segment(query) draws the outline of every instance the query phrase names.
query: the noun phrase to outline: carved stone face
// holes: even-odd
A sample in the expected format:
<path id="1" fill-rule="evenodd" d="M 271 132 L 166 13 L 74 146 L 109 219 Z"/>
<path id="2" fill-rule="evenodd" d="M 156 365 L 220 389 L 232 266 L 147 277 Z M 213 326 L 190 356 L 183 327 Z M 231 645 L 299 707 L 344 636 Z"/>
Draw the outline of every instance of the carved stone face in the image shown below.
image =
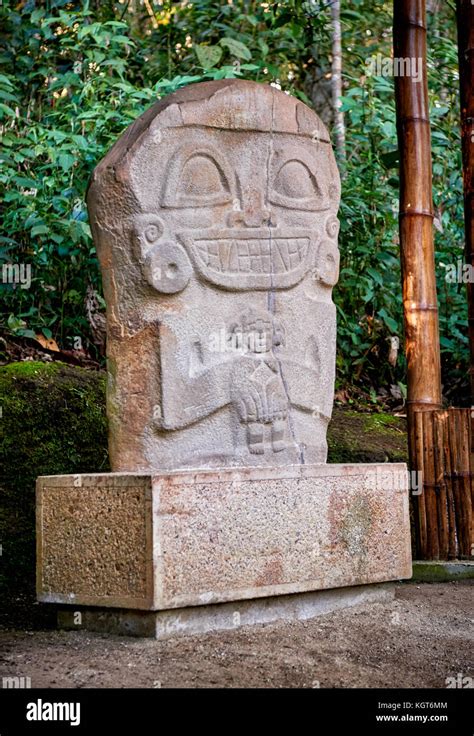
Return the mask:
<path id="1" fill-rule="evenodd" d="M 338 254 L 336 245 L 327 238 L 334 237 L 335 218 L 331 216 L 337 205 L 338 187 L 334 180 L 333 160 L 326 155 L 328 146 L 307 137 L 281 134 L 277 138 L 270 132 L 214 130 L 202 127 L 174 129 L 170 140 L 163 134 L 152 165 L 138 154 L 133 172 L 141 178 L 146 167 L 150 169 L 140 203 L 149 211 L 136 218 L 134 224 L 139 247 L 138 254 L 144 262 L 146 278 L 156 291 L 163 293 L 178 293 L 186 287 L 193 272 L 211 285 L 232 290 L 278 290 L 294 287 L 320 261 L 322 282 L 332 286 L 337 280 Z M 320 232 L 321 221 L 327 220 L 327 232 Z M 323 253 L 317 260 L 317 250 L 324 239 Z"/>
<path id="2" fill-rule="evenodd" d="M 337 246 L 339 178 L 327 133 L 316 115 L 299 101 L 262 84 L 234 81 L 194 85 L 158 104 L 133 125 L 97 168 L 89 195 L 89 207 L 104 279 L 109 328 L 111 452 L 115 470 L 322 462 L 326 459 L 325 432 L 332 408 L 335 348 L 335 312 L 330 292 L 338 277 L 339 257 Z M 246 336 L 239 351 L 225 348 L 237 326 Z"/>

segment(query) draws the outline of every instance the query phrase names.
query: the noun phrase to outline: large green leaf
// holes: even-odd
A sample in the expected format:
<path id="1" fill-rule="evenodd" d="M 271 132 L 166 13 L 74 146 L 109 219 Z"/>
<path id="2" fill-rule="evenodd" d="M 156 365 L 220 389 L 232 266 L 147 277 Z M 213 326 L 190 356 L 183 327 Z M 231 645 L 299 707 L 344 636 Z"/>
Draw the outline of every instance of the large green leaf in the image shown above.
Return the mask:
<path id="1" fill-rule="evenodd" d="M 210 69 L 216 65 L 220 61 L 222 54 L 222 50 L 219 46 L 195 45 L 195 50 L 198 60 L 202 67 L 206 70 Z"/>
<path id="2" fill-rule="evenodd" d="M 227 47 L 232 55 L 239 59 L 247 61 L 251 60 L 252 56 L 251 52 L 245 44 L 233 38 L 225 37 L 220 40 L 221 46 Z"/>

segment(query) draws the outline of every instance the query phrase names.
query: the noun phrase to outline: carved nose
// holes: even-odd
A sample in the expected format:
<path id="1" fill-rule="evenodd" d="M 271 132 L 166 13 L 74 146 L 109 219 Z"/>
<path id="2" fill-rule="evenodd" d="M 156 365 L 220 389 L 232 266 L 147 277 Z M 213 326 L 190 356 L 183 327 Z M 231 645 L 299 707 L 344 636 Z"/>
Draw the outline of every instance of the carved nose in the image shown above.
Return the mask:
<path id="1" fill-rule="evenodd" d="M 270 224 L 271 213 L 269 209 L 257 207 L 258 208 L 247 208 L 243 211 L 242 216 L 242 220 L 243 224 L 247 227 L 259 227 Z"/>
<path id="2" fill-rule="evenodd" d="M 261 190 L 255 189 L 249 189 L 244 197 L 243 218 L 243 224 L 247 227 L 259 227 L 270 224 L 270 210 L 264 206 L 263 198 Z"/>
<path id="3" fill-rule="evenodd" d="M 238 225 L 253 228 L 272 225 L 276 224 L 274 216 L 271 210 L 263 205 L 261 192 L 253 191 L 248 193 L 245 199 L 243 209 L 235 210 L 231 213 L 229 220 L 229 225 Z"/>

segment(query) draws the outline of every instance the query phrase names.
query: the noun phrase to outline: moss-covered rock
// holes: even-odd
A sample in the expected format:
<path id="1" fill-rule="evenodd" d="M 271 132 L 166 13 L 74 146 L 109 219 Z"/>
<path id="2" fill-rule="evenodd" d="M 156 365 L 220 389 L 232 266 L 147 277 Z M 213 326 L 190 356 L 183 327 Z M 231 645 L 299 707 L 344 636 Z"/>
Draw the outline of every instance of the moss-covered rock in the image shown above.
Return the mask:
<path id="1" fill-rule="evenodd" d="M 40 475 L 109 471 L 105 401 L 105 374 L 55 362 L 43 363 L 27 361 L 0 367 L 0 543 L 2 550 L 0 561 L 0 625 L 40 627 L 54 623 L 53 611 L 44 606 L 35 606 L 35 478 Z M 329 462 L 373 462 L 406 460 L 406 437 L 404 420 L 387 414 L 365 414 L 336 407 L 328 434 Z"/>
<path id="2" fill-rule="evenodd" d="M 363 413 L 341 407 L 335 407 L 332 420 L 329 426 L 328 437 L 328 463 L 343 463 L 408 462 L 408 454 L 405 418 L 397 417 L 387 413 Z"/>
<path id="3" fill-rule="evenodd" d="M 21 616 L 21 610 L 30 611 L 35 589 L 35 478 L 40 475 L 105 471 L 109 469 L 107 450 L 107 434 L 105 410 L 105 374 L 57 363 L 41 363 L 27 361 L 0 367 L 0 542 L 2 549 L 0 560 L 0 622 L 9 623 Z M 28 625 L 28 615 L 23 622 Z"/>

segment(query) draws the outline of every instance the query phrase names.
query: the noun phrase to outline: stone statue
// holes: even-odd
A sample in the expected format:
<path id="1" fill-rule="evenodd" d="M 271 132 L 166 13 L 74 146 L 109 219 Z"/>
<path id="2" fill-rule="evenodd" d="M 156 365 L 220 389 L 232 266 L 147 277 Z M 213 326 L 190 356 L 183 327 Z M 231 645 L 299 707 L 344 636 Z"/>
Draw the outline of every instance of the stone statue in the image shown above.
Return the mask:
<path id="1" fill-rule="evenodd" d="M 129 127 L 94 172 L 88 195 L 91 224 L 101 265 L 107 309 L 108 407 L 112 472 L 40 477 L 37 482 L 37 599 L 64 605 L 59 625 L 75 627 L 76 606 L 85 607 L 82 628 L 160 638 L 234 628 L 243 624 L 311 617 L 330 607 L 360 602 L 359 585 L 411 577 L 407 465 L 326 465 L 326 432 L 333 405 L 336 333 L 336 315 L 331 293 L 339 275 L 338 232 L 339 177 L 329 138 L 318 117 L 299 100 L 268 86 L 236 79 L 195 84 L 158 102 Z M 387 591 L 371 585 L 367 600 L 386 600 Z M 320 599 L 320 591 L 342 587 L 343 593 Z"/>
<path id="2" fill-rule="evenodd" d="M 109 381 L 108 394 L 111 462 L 114 471 L 324 463 L 327 455 L 326 432 L 333 404 L 336 331 L 336 315 L 330 292 L 338 277 L 339 256 L 337 246 L 340 181 L 328 134 L 318 117 L 302 102 L 269 86 L 238 79 L 192 85 L 155 104 L 130 127 L 95 170 L 87 198 L 101 268 L 107 305 Z"/>

